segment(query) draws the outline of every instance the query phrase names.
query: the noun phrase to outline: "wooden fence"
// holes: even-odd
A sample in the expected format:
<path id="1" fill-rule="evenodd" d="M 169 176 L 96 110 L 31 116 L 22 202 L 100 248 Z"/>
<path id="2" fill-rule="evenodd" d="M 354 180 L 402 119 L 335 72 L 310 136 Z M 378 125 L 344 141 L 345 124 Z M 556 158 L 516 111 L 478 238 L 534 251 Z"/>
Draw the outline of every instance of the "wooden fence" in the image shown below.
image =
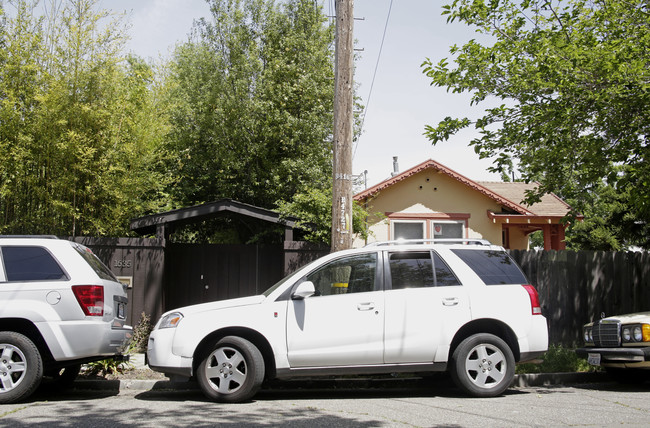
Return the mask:
<path id="1" fill-rule="evenodd" d="M 633 312 L 650 311 L 650 254 L 645 252 L 559 251 L 509 250 L 511 256 L 519 263 L 531 282 L 538 290 L 543 311 L 548 321 L 549 327 L 550 343 L 570 346 L 582 343 L 581 333 L 583 324 L 601 318 L 603 314 L 608 316 Z"/>

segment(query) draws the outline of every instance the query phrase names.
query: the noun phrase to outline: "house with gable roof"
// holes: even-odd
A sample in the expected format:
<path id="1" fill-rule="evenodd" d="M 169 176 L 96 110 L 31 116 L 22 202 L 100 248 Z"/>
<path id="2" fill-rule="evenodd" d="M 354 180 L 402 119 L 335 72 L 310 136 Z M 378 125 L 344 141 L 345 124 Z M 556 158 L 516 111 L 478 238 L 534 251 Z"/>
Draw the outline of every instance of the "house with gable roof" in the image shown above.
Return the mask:
<path id="1" fill-rule="evenodd" d="M 355 195 L 354 200 L 366 206 L 370 213 L 380 214 L 369 218 L 369 242 L 402 239 L 439 239 L 454 238 L 485 239 L 509 249 L 528 249 L 529 233 L 541 230 L 544 236 L 544 249 L 565 250 L 565 225 L 560 221 L 570 212 L 570 206 L 553 194 L 544 195 L 539 203 L 528 205 L 523 202 L 527 191 L 536 189 L 537 183 L 474 181 L 433 160 L 429 159 Z M 366 243 L 357 239 L 353 246 L 361 246 Z"/>

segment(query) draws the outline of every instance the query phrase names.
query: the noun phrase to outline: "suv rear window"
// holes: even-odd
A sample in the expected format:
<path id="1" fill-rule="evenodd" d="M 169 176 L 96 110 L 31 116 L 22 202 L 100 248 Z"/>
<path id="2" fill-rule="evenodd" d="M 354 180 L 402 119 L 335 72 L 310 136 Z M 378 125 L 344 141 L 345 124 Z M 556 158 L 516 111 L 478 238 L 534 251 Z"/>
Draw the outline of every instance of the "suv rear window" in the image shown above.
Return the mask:
<path id="1" fill-rule="evenodd" d="M 487 285 L 512 284 L 527 284 L 528 281 L 516 263 L 504 251 L 455 249 L 451 251 L 464 261 L 481 279 Z"/>
<path id="2" fill-rule="evenodd" d="M 72 245 L 75 249 L 86 261 L 93 269 L 99 277 L 106 280 L 117 281 L 117 279 L 113 273 L 109 269 L 90 249 L 81 245 L 76 245 Z"/>
<path id="3" fill-rule="evenodd" d="M 6 275 L 8 281 L 65 280 L 69 278 L 51 254 L 44 247 L 28 246 L 8 246 L 1 249 Z"/>

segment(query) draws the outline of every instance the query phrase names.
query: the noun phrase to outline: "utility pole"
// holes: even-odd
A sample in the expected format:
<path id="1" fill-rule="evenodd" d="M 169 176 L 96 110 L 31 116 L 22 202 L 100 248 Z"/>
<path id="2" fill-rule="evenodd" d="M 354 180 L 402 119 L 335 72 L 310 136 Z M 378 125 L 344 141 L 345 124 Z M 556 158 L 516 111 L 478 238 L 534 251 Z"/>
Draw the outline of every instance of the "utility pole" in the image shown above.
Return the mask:
<path id="1" fill-rule="evenodd" d="M 353 94 L 353 0 L 336 0 L 335 72 L 334 128 L 333 137 L 333 183 L 331 252 L 352 248 L 352 236 L 353 232 L 352 223 L 352 178 Z"/>

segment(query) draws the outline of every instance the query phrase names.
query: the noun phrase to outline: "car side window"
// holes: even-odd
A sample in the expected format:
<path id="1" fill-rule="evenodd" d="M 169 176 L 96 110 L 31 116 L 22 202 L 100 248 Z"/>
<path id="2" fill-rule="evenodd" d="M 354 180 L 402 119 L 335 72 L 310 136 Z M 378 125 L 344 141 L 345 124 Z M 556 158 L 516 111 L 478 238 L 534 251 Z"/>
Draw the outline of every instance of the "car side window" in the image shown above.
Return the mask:
<path id="1" fill-rule="evenodd" d="M 397 252 L 389 254 L 389 261 L 392 289 L 416 288 L 440 286 L 451 286 L 460 285 L 459 281 L 443 260 L 436 252 Z"/>
<path id="2" fill-rule="evenodd" d="M 518 266 L 505 251 L 485 250 L 475 250 L 455 249 L 451 251 L 464 261 L 481 279 L 487 285 L 514 284 L 528 284 L 528 281 Z"/>
<path id="3" fill-rule="evenodd" d="M 377 272 L 377 255 L 374 253 L 344 257 L 330 262 L 306 276 L 305 280 L 310 281 L 314 284 L 316 291 L 316 295 L 323 296 L 337 294 L 344 294 L 374 291 L 375 289 Z"/>
<path id="4" fill-rule="evenodd" d="M 392 285 L 393 289 L 434 287 L 433 267 L 431 259 L 431 254 L 428 252 L 402 252 L 390 253 L 389 258 L 389 263 Z"/>
<path id="5" fill-rule="evenodd" d="M 440 256 L 435 252 L 433 252 L 433 258 L 435 269 L 435 276 L 436 286 L 456 286 L 461 285 L 459 281 L 455 275 Z"/>
<path id="6" fill-rule="evenodd" d="M 67 275 L 54 258 L 45 248 L 33 246 L 8 246 L 2 248 L 2 255 L 6 273 L 7 281 L 25 281 L 48 280 L 67 280 Z"/>

